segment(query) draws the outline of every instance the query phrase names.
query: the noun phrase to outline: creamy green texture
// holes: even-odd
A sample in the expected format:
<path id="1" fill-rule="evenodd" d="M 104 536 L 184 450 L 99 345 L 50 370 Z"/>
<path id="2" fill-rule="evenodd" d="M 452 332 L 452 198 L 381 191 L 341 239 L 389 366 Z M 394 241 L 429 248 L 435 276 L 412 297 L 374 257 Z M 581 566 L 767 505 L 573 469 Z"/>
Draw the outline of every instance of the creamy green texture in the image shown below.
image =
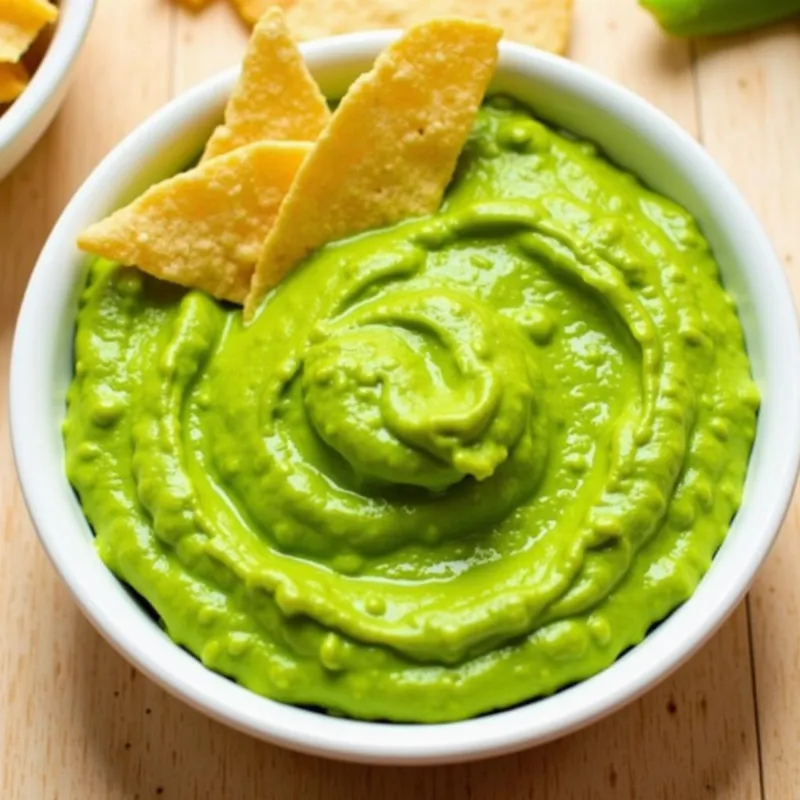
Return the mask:
<path id="1" fill-rule="evenodd" d="M 690 215 L 605 160 L 592 145 L 557 133 L 502 97 L 484 106 L 440 213 L 325 247 L 284 281 L 246 327 L 238 310 L 104 261 L 94 265 L 80 303 L 65 433 L 68 469 L 106 564 L 152 605 L 172 638 L 198 656 L 204 664 L 269 697 L 364 718 L 433 722 L 463 718 L 544 695 L 601 671 L 690 595 L 707 568 L 739 504 L 759 404 L 733 303 L 719 284 L 716 262 Z"/>

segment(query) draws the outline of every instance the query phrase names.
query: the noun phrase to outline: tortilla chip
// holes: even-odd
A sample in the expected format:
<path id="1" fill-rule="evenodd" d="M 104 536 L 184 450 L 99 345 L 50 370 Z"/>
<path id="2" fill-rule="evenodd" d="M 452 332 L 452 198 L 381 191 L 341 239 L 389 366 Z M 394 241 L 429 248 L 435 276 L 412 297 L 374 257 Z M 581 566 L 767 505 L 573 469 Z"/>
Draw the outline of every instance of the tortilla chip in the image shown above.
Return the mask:
<path id="1" fill-rule="evenodd" d="M 379 56 L 371 72 L 361 76 L 351 87 L 299 172 L 282 206 L 259 259 L 244 312 L 249 318 L 267 291 L 276 285 L 293 267 L 322 245 L 363 231 L 389 225 L 404 218 L 431 213 L 438 208 L 495 67 L 500 29 L 480 22 L 453 18 L 432 21 L 412 28 Z"/>
<path id="2" fill-rule="evenodd" d="M 0 104 L 9 103 L 16 99 L 27 86 L 29 79 L 29 75 L 24 65 L 17 63 L 0 63 Z"/>
<path id="3" fill-rule="evenodd" d="M 279 8 L 272 8 L 263 16 L 254 30 L 243 63 L 242 72 L 226 108 L 224 124 L 217 128 L 208 142 L 203 158 L 212 158 L 236 148 L 257 141 L 315 141 L 331 117 L 325 98 L 306 67 L 305 62 L 287 28 L 283 13 Z"/>
<path id="4" fill-rule="evenodd" d="M 129 205 L 85 230 L 77 240 L 81 249 L 140 269 L 162 279 L 193 288 L 201 289 L 218 298 L 240 303 L 245 299 L 260 249 L 300 165 L 312 148 L 311 143 L 257 142 L 212 160 L 153 186 Z"/>
<path id="5" fill-rule="evenodd" d="M 504 28 L 504 36 L 509 39 L 529 44 L 545 50 L 562 53 L 566 50 L 570 33 L 573 0 L 382 0 L 378 2 L 363 0 L 298 0 L 288 12 L 289 25 L 299 39 L 312 39 L 330 35 L 377 28 L 405 28 L 434 17 L 458 15 L 480 19 Z"/>
<path id="6" fill-rule="evenodd" d="M 57 7 L 44 0 L 0 0 L 0 62 L 17 62 L 34 40 L 43 27 L 57 18 L 58 12 Z"/>
<path id="7" fill-rule="evenodd" d="M 244 22 L 251 26 L 255 25 L 269 7 L 279 6 L 286 8 L 292 5 L 295 0 L 230 0 Z"/>

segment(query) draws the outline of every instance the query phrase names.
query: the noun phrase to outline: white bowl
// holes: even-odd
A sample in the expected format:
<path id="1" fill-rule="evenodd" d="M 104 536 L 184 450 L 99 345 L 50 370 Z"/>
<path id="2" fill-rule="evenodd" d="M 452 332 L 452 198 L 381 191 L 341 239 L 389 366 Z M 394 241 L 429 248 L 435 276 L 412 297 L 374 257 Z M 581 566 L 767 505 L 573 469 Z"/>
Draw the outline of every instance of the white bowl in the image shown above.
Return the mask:
<path id="1" fill-rule="evenodd" d="M 66 93 L 75 61 L 88 31 L 95 7 L 95 0 L 61 0 L 59 7 L 60 11 L 53 37 L 42 61 L 23 93 L 0 118 L 0 181 L 21 161 L 43 134 L 55 115 Z"/>
<path id="2" fill-rule="evenodd" d="M 610 713 L 656 684 L 700 647 L 727 617 L 745 592 L 773 542 L 790 500 L 800 455 L 800 342 L 792 300 L 780 266 L 760 225 L 732 184 L 697 143 L 674 123 L 633 94 L 571 62 L 522 46 L 503 43 L 494 87 L 522 99 L 549 120 L 597 141 L 611 157 L 693 211 L 714 246 L 727 286 L 738 301 L 755 377 L 764 395 L 742 506 L 725 542 L 693 597 L 638 645 L 601 674 L 545 699 L 468 721 L 438 725 L 397 725 L 340 719 L 264 699 L 214 673 L 170 641 L 101 562 L 93 548 L 91 531 L 65 476 L 60 425 L 65 413 L 65 394 L 72 372 L 72 340 L 77 298 L 85 273 L 84 258 L 74 246 L 79 231 L 140 191 L 154 179 L 172 173 L 197 152 L 218 118 L 236 75 L 229 71 L 180 96 L 144 123 L 101 163 L 68 205 L 43 250 L 26 293 L 14 341 L 11 380 L 11 415 L 13 444 L 26 501 L 45 549 L 87 616 L 112 645 L 160 685 L 211 716 L 258 737 L 306 752 L 356 761 L 415 764 L 465 760 L 508 752 L 556 738 Z M 335 97 L 397 34 L 392 32 L 370 32 L 312 42 L 302 49 L 323 90 Z"/>

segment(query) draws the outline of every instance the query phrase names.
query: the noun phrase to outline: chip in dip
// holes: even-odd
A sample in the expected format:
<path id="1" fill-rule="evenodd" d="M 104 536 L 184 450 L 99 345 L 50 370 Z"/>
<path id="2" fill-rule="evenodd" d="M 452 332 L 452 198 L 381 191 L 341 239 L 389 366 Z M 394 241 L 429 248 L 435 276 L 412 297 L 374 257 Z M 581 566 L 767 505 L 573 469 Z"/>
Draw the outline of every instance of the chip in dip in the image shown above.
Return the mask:
<path id="1" fill-rule="evenodd" d="M 77 243 L 86 250 L 138 266 L 150 274 L 183 285 L 201 289 L 221 299 L 242 303 L 248 292 L 254 267 L 264 238 L 272 226 L 297 171 L 311 149 L 310 143 L 262 141 L 243 146 L 153 186 L 134 202 L 84 231 Z"/>
<path id="2" fill-rule="evenodd" d="M 251 316 L 260 300 L 303 258 L 326 243 L 412 216 L 430 213 L 438 207 L 495 66 L 500 29 L 484 23 L 445 19 L 415 26 L 382 53 L 371 71 L 354 82 L 296 177 L 265 241 L 246 302 L 246 317 Z"/>
<path id="3" fill-rule="evenodd" d="M 270 231 L 298 169 L 331 116 L 323 96 L 309 72 L 295 43 L 290 37 L 282 13 L 277 9 L 265 14 L 253 33 L 240 76 L 225 110 L 224 121 L 212 133 L 197 167 L 161 182 L 126 207 L 90 227 L 79 236 L 78 245 L 91 253 L 136 266 L 155 276 L 186 286 L 201 289 L 220 299 L 243 303 L 250 289 L 251 280 L 263 241 Z"/>
<path id="4" fill-rule="evenodd" d="M 266 295 L 249 325 L 239 307 L 100 258 L 92 264 L 77 319 L 74 374 L 65 426 L 66 466 L 106 564 L 152 606 L 170 636 L 211 668 L 268 697 L 366 719 L 426 722 L 458 720 L 543 696 L 602 671 L 694 592 L 739 506 L 759 405 L 734 304 L 720 283 L 717 262 L 692 216 L 606 159 L 594 145 L 552 128 L 511 98 L 490 95 L 478 111 L 443 200 L 429 212 L 327 243 L 292 268 Z"/>

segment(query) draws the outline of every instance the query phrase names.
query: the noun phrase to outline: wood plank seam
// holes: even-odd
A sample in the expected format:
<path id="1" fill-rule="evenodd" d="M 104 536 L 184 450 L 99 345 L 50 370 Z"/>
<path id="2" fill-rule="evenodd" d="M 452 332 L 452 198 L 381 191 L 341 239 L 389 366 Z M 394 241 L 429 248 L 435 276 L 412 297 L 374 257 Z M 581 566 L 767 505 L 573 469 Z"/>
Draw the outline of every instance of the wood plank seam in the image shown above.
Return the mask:
<path id="1" fill-rule="evenodd" d="M 756 741 L 756 748 L 759 770 L 759 783 L 762 800 L 766 799 L 763 755 L 761 737 L 761 725 L 758 710 L 758 699 L 756 667 L 753 634 L 753 622 L 751 606 L 751 600 L 749 592 L 745 599 L 746 608 L 748 640 L 749 646 L 748 650 L 751 666 L 750 670 L 751 674 Z"/>

